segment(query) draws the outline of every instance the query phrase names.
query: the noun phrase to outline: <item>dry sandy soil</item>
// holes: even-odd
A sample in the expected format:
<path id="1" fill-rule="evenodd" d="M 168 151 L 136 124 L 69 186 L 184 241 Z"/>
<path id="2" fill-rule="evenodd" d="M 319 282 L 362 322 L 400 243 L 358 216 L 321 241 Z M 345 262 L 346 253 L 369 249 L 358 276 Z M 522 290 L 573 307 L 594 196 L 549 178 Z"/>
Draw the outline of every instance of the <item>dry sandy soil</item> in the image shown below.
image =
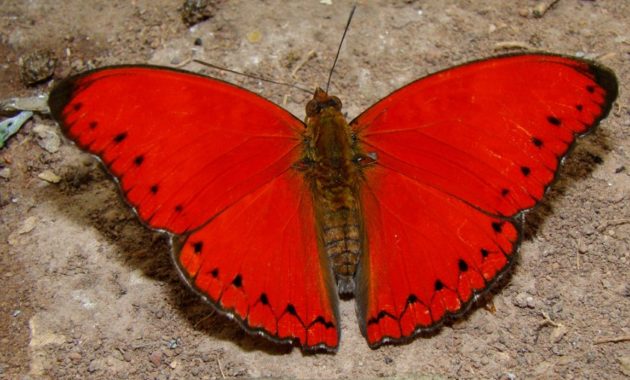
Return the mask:
<path id="1" fill-rule="evenodd" d="M 234 322 L 215 314 L 183 285 L 170 261 L 168 241 L 163 235 L 144 228 L 121 198 L 114 183 L 94 159 L 60 137 L 58 126 L 46 115 L 37 115 L 0 152 L 0 279 L 0 378 L 218 378 L 229 377 L 314 378 L 622 378 L 630 376 L 630 134 L 629 84 L 630 68 L 630 3 L 623 0 L 561 0 L 539 18 L 530 12 L 542 3 L 534 0 L 504 1 L 360 1 L 330 91 L 341 97 L 350 118 L 393 90 L 418 77 L 449 66 L 523 47 L 596 59 L 617 72 L 621 91 L 616 107 L 595 133 L 581 140 L 561 171 L 560 178 L 540 206 L 527 216 L 526 238 L 509 281 L 492 296 L 492 306 L 481 307 L 433 336 L 416 339 L 409 344 L 370 350 L 359 332 L 352 300 L 341 304 L 342 341 L 338 354 L 305 355 L 297 348 L 281 346 L 243 332 Z M 200 65 L 185 62 L 192 57 L 233 69 L 313 87 L 324 83 L 351 6 L 351 1 L 229 1 L 217 2 L 213 17 L 188 28 L 180 17 L 181 0 L 32 0 L 3 0 L 0 7 L 0 98 L 46 93 L 54 81 L 87 68 L 123 63 L 183 64 L 186 70 L 201 71 Z M 306 94 L 224 72 L 206 71 L 266 96 L 302 118 Z M 28 87 L 19 80 L 19 58 L 39 50 L 50 51 L 57 61 L 54 79 Z M 37 177 L 47 170 L 61 177 L 57 184 Z"/>

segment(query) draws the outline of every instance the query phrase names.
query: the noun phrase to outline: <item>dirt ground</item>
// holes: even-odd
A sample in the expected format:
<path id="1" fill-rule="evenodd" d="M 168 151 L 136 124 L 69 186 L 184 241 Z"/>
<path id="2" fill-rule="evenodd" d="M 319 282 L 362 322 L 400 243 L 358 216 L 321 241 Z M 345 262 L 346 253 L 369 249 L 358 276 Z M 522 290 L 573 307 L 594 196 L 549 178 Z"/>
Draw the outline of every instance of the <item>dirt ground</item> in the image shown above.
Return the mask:
<path id="1" fill-rule="evenodd" d="M 551 1 L 395 0 L 387 1 L 360 1 L 337 67 L 330 92 L 340 96 L 350 119 L 374 102 L 413 79 L 453 65 L 521 47 L 596 59 L 616 72 L 621 87 L 617 105 L 595 133 L 581 140 L 561 171 L 560 178 L 540 206 L 527 216 L 526 238 L 509 281 L 492 296 L 492 305 L 476 308 L 468 317 L 442 329 L 438 334 L 403 345 L 369 349 L 359 331 L 352 300 L 341 302 L 342 341 L 338 354 L 304 355 L 299 349 L 277 345 L 242 331 L 234 322 L 214 313 L 183 285 L 170 261 L 168 241 L 163 235 L 144 228 L 118 194 L 117 187 L 96 161 L 62 138 L 56 124 L 47 115 L 36 115 L 0 152 L 0 332 L 0 378 L 192 378 L 257 377 L 280 378 L 626 378 L 630 376 L 630 110 L 629 106 L 630 46 L 630 2 L 622 0 L 561 0 L 537 18 L 532 10 Z M 325 83 L 352 1 L 216 1 L 212 17 L 189 28 L 182 21 L 180 9 L 184 0 L 33 0 L 5 0 L 0 3 L 0 99 L 47 92 L 54 81 L 88 68 L 123 63 L 178 65 L 193 71 L 202 71 L 201 65 L 186 62 L 192 57 L 240 71 L 313 87 Z M 225 72 L 203 71 L 258 92 L 303 118 L 307 94 Z M 27 88 L 20 79 L 18 59 L 37 51 L 49 51 L 57 60 L 54 79 Z M 39 178 L 48 171 L 60 177 L 56 184 Z"/>

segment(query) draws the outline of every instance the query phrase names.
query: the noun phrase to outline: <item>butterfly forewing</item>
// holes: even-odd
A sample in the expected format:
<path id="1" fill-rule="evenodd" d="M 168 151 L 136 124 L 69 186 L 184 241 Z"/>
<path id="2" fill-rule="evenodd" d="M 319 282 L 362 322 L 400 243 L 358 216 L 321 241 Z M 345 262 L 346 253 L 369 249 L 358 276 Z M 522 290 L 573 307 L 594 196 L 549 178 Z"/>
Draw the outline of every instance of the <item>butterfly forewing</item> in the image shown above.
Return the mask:
<path id="1" fill-rule="evenodd" d="M 301 122 L 274 104 L 239 87 L 197 75 L 163 68 L 131 66 L 100 69 L 65 80 L 51 92 L 50 103 L 53 116 L 60 121 L 65 134 L 86 150 L 99 156 L 112 174 L 117 177 L 127 200 L 149 226 L 180 234 L 195 229 L 232 204 L 284 171 L 295 162 L 295 150 L 302 143 L 299 134 L 304 127 Z"/>

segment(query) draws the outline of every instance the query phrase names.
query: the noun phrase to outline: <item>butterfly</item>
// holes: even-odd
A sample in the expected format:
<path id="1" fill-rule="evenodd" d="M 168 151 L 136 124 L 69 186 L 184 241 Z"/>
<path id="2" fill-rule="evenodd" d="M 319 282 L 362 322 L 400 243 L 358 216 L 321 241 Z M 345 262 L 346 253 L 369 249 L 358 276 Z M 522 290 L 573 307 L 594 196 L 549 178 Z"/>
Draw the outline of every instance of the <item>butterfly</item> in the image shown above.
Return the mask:
<path id="1" fill-rule="evenodd" d="M 556 175 L 561 162 L 579 136 L 589 132 L 608 115 L 619 89 L 613 71 L 587 60 L 551 54 L 527 53 L 500 56 L 468 63 L 418 79 L 387 96 L 347 123 L 340 99 L 318 88 L 306 106 L 305 123 L 259 95 L 220 80 L 170 68 L 151 66 L 115 66 L 89 71 L 63 80 L 51 92 L 48 105 L 66 136 L 86 151 L 98 156 L 119 184 L 126 200 L 146 225 L 172 235 L 172 258 L 184 282 L 217 310 L 239 322 L 244 329 L 279 342 L 291 342 L 307 350 L 336 350 L 340 342 L 339 296 L 355 296 L 360 329 L 371 347 L 407 340 L 419 334 L 436 330 L 446 321 L 464 314 L 479 296 L 485 294 L 512 265 L 521 239 L 524 213 L 538 203 Z"/>

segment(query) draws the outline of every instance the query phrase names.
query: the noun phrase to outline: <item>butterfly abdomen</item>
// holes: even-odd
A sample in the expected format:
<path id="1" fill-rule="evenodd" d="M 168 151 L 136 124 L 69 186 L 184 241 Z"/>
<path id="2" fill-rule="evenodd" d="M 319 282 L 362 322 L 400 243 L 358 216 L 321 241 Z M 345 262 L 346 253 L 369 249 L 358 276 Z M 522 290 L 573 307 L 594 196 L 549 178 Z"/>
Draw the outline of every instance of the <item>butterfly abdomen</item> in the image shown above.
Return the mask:
<path id="1" fill-rule="evenodd" d="M 309 164 L 305 174 L 310 183 L 313 195 L 315 212 L 317 219 L 316 225 L 320 248 L 328 259 L 336 278 L 339 294 L 348 295 L 354 293 L 354 277 L 362 248 L 363 234 L 359 200 L 360 167 L 354 160 L 358 153 L 353 146 L 350 129 L 341 111 L 341 102 L 335 97 L 330 97 L 322 90 L 317 90 L 313 100 L 307 106 L 307 126 L 304 161 Z"/>

